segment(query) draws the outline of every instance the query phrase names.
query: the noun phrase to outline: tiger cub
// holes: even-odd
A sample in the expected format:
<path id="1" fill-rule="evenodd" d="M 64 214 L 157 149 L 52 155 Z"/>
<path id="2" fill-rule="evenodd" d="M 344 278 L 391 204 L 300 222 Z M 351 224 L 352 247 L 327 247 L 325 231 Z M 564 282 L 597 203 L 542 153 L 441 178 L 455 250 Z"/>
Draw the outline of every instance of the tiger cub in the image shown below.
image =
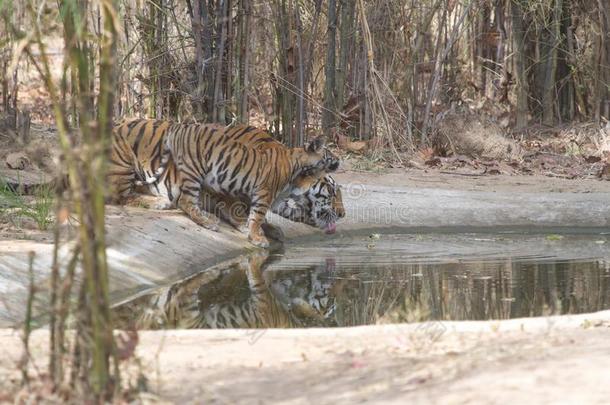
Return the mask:
<path id="1" fill-rule="evenodd" d="M 301 222 L 324 230 L 328 234 L 335 233 L 337 220 L 345 217 L 345 210 L 342 199 L 341 188 L 329 174 L 315 182 L 306 193 L 299 195 L 292 195 L 285 199 L 279 200 L 272 208 L 273 212 L 283 217 L 296 222 Z"/>
<path id="2" fill-rule="evenodd" d="M 208 189 L 219 195 L 248 202 L 249 208 L 246 232 L 251 242 L 257 246 L 268 247 L 269 243 L 261 228 L 267 211 L 278 198 L 291 192 L 303 195 L 324 173 L 337 169 L 338 159 L 324 148 L 324 141 L 320 138 L 315 139 L 303 148 L 269 147 L 252 148 L 237 141 L 241 136 L 256 131 L 265 132 L 252 127 L 240 126 L 227 137 L 227 130 L 216 125 L 180 124 L 157 120 L 138 119 L 125 122 L 114 128 L 108 180 L 114 192 L 112 200 L 119 203 L 132 196 L 138 184 L 150 185 L 157 184 L 163 180 L 168 167 L 175 166 L 176 181 L 167 191 L 170 202 L 181 209 L 198 224 L 213 230 L 218 230 L 216 215 L 205 214 L 200 207 L 200 198 L 203 190 Z"/>

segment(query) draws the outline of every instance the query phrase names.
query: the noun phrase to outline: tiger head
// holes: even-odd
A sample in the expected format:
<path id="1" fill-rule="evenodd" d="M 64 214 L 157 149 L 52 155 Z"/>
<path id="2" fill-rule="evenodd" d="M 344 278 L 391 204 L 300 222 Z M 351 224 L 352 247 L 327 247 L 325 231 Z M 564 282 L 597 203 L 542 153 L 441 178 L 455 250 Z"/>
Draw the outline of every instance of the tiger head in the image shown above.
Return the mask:
<path id="1" fill-rule="evenodd" d="M 331 234 L 335 232 L 337 220 L 345 216 L 345 211 L 340 187 L 330 175 L 326 175 L 314 181 L 304 193 L 299 191 L 293 192 L 286 198 L 282 199 L 272 207 L 273 212 L 283 217 L 293 221 L 300 222 L 325 230 L 325 232 Z"/>

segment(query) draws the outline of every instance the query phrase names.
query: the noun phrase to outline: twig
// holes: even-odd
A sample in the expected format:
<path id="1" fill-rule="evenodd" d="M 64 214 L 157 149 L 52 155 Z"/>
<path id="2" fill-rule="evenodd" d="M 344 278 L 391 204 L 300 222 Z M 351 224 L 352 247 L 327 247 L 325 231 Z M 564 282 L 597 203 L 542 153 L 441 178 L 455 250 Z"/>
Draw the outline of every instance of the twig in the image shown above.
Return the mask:
<path id="1" fill-rule="evenodd" d="M 28 265 L 29 287 L 27 300 L 23 334 L 22 340 L 24 349 L 23 357 L 21 363 L 22 383 L 25 385 L 29 384 L 28 367 L 31 355 L 30 354 L 29 342 L 32 328 L 32 309 L 36 291 L 34 276 L 33 265 L 35 253 L 32 251 L 28 253 Z"/>
<path id="2" fill-rule="evenodd" d="M 485 176 L 485 174 L 484 172 L 480 173 L 466 173 L 458 172 L 444 171 L 440 171 L 440 173 L 445 174 L 451 175 L 455 175 L 471 177 L 478 177 Z"/>

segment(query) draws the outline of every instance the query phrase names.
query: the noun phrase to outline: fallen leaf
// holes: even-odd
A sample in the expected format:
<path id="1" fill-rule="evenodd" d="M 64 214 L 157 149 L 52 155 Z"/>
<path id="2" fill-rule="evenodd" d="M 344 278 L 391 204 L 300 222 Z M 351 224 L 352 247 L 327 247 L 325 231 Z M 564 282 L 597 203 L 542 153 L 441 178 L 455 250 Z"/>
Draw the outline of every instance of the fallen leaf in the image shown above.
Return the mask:
<path id="1" fill-rule="evenodd" d="M 62 207 L 59 211 L 57 215 L 57 222 L 61 224 L 67 221 L 70 215 L 70 212 L 68 208 L 64 207 Z"/>
<path id="2" fill-rule="evenodd" d="M 349 138 L 341 134 L 337 133 L 335 135 L 335 142 L 339 148 L 344 149 L 344 150 L 347 149 Z"/>
<path id="3" fill-rule="evenodd" d="M 585 158 L 585 161 L 588 163 L 596 163 L 601 161 L 601 157 L 597 156 L 589 156 Z"/>
<path id="4" fill-rule="evenodd" d="M 348 151 L 355 153 L 363 153 L 366 151 L 367 147 L 367 143 L 364 141 L 357 141 L 353 142 L 348 142 L 346 147 Z"/>

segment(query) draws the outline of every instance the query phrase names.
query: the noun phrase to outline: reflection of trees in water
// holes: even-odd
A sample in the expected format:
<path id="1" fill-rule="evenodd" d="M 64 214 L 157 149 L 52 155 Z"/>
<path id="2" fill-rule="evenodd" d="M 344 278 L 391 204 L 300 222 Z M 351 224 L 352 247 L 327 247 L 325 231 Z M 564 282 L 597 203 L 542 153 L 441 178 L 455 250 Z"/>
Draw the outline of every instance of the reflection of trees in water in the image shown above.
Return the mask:
<path id="1" fill-rule="evenodd" d="M 393 265 L 366 271 L 355 269 L 348 270 L 347 284 L 337 299 L 336 322 L 341 326 L 391 322 L 413 322 L 431 319 L 437 320 L 500 319 L 557 314 L 592 312 L 610 308 L 610 270 L 607 262 L 597 261 L 586 263 L 565 262 L 553 263 L 523 263 L 508 259 L 502 262 L 465 263 L 424 265 Z"/>
<path id="2" fill-rule="evenodd" d="M 441 264 L 406 264 L 336 267 L 332 258 L 319 265 L 295 269 L 268 267 L 275 259 L 263 251 L 235 261 L 226 269 L 208 271 L 141 298 L 116 310 L 120 318 L 127 322 L 136 322 L 139 328 L 185 327 L 190 328 L 253 328 L 276 327 L 343 326 L 398 322 L 415 322 L 429 320 L 501 319 L 558 314 L 590 312 L 610 308 L 610 264 L 606 261 L 542 263 L 515 261 L 509 258 L 503 261 Z"/>
<path id="3" fill-rule="evenodd" d="M 571 262 L 540 265 L 532 264 L 527 266 L 527 271 L 520 272 L 522 289 L 515 291 L 516 297 L 512 310 L 519 316 L 535 316 L 562 313 L 575 313 L 590 312 L 610 307 L 610 271 L 606 262 L 599 261 L 586 264 L 570 263 Z"/>

